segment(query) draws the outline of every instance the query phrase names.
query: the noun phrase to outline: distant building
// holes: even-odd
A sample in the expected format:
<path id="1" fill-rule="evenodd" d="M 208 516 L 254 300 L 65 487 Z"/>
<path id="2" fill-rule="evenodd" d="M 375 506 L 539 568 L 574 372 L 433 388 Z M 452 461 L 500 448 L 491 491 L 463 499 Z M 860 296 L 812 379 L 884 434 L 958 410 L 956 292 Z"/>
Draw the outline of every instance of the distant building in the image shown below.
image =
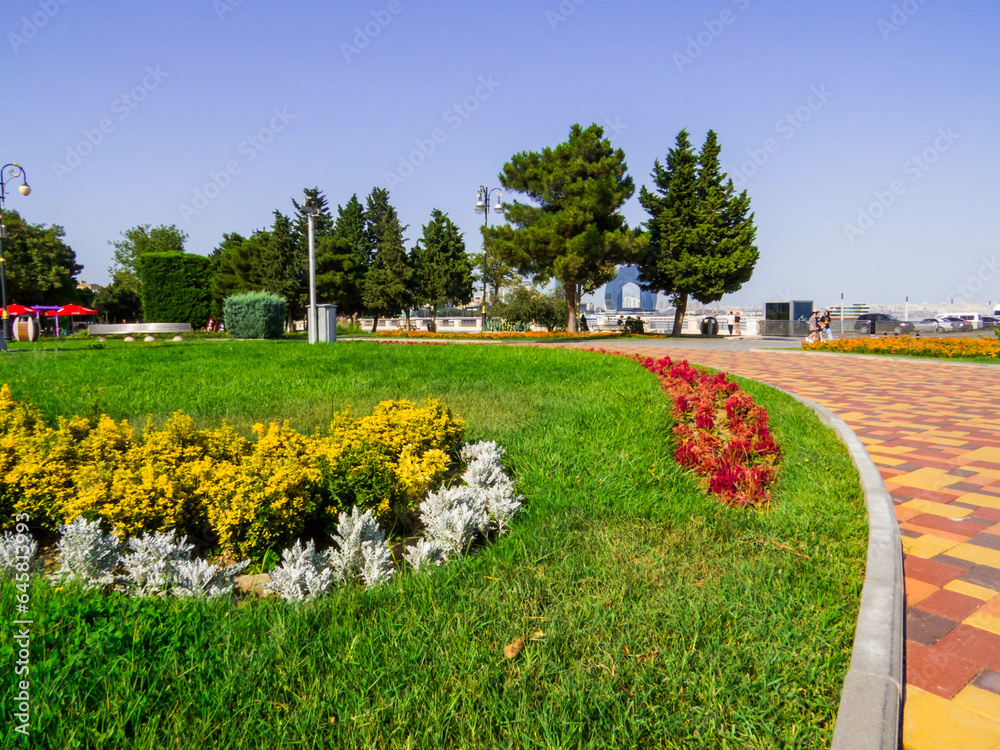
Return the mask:
<path id="1" fill-rule="evenodd" d="M 657 297 L 655 293 L 642 290 L 638 283 L 638 269 L 631 266 L 620 267 L 616 279 L 605 286 L 605 301 L 607 310 L 645 310 L 652 311 L 656 310 Z"/>

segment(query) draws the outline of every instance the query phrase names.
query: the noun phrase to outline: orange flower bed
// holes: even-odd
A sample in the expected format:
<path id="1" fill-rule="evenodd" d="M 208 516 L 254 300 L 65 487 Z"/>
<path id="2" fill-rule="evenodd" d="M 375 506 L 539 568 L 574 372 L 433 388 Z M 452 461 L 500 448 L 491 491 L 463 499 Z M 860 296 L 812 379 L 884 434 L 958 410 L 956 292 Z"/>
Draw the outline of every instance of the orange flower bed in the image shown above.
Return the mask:
<path id="1" fill-rule="evenodd" d="M 803 348 L 810 351 L 820 351 L 939 358 L 962 358 L 983 357 L 997 359 L 1000 355 L 1000 340 L 983 338 L 917 338 L 905 336 L 900 337 L 843 339 L 818 343 L 804 343 Z"/>
<path id="2" fill-rule="evenodd" d="M 424 331 L 382 331 L 376 333 L 376 337 L 422 339 L 430 338 L 439 339 L 465 339 L 498 340 L 566 339 L 595 338 L 616 338 L 622 335 L 617 333 L 608 333 L 588 332 L 574 333 L 563 331 L 550 332 L 546 331 L 470 333 L 440 333 Z"/>

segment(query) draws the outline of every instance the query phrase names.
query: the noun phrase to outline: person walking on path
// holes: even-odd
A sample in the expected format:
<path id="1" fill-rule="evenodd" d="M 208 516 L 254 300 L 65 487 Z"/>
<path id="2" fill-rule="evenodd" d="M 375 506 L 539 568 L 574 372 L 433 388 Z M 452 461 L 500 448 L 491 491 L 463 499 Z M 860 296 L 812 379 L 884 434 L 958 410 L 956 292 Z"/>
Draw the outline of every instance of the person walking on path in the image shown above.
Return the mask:
<path id="1" fill-rule="evenodd" d="M 812 311 L 812 312 L 808 320 L 809 333 L 805 340 L 810 343 L 816 343 L 818 336 L 821 335 L 818 311 Z"/>
<path id="2" fill-rule="evenodd" d="M 733 321 L 735 328 L 735 336 L 741 336 L 741 317 L 739 311 L 735 311 L 733 317 Z"/>
<path id="3" fill-rule="evenodd" d="M 829 310 L 824 310 L 822 317 L 820 319 L 822 335 L 820 340 L 833 341 L 832 320 Z"/>
<path id="4" fill-rule="evenodd" d="M 725 318 L 725 323 L 727 324 L 728 328 L 729 335 L 732 336 L 734 328 L 734 321 L 733 312 L 731 311 Z"/>

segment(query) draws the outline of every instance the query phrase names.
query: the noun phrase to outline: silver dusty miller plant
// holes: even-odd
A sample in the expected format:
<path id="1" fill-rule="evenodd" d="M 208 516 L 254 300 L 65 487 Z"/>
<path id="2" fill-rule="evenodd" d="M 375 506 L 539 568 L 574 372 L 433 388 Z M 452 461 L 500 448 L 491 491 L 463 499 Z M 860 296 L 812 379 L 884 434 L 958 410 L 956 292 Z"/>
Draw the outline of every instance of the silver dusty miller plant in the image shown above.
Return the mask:
<path id="1" fill-rule="evenodd" d="M 174 530 L 166 533 L 154 533 L 130 539 L 128 545 L 130 552 L 122 557 L 122 563 L 125 573 L 123 583 L 139 596 L 166 595 L 172 585 L 177 579 L 177 568 L 180 563 L 189 562 L 194 545 L 182 539 L 177 539 Z"/>
<path id="2" fill-rule="evenodd" d="M 170 593 L 179 598 L 211 598 L 232 594 L 236 578 L 250 563 L 249 559 L 225 567 L 209 564 L 203 559 L 191 559 L 178 562 L 175 569 L 175 578 Z"/>
<path id="3" fill-rule="evenodd" d="M 416 544 L 408 547 L 404 553 L 404 558 L 411 568 L 417 572 L 429 570 L 443 563 L 445 558 L 444 549 L 439 542 L 424 538 L 419 540 Z"/>
<path id="4" fill-rule="evenodd" d="M 282 563 L 270 572 L 270 582 L 264 586 L 274 591 L 282 598 L 291 601 L 308 601 L 324 593 L 333 583 L 334 573 L 328 554 L 316 552 L 315 543 L 311 539 L 305 546 L 298 540 L 292 548 L 282 551 Z"/>
<path id="5" fill-rule="evenodd" d="M 369 510 L 362 514 L 355 505 L 350 514 L 342 512 L 338 520 L 338 533 L 332 537 L 338 548 L 328 552 L 335 580 L 339 582 L 348 582 L 361 579 L 366 585 L 373 586 L 388 581 L 393 573 L 391 553 L 386 546 L 385 536 Z"/>
<path id="6" fill-rule="evenodd" d="M 7 531 L 0 536 L 0 579 L 15 579 L 18 573 L 17 564 L 31 563 L 37 552 L 37 541 L 28 534 L 17 534 Z"/>
<path id="7" fill-rule="evenodd" d="M 486 508 L 483 493 L 467 486 L 458 486 L 429 493 L 427 498 L 420 506 L 421 518 L 425 527 L 425 535 L 427 539 L 441 547 L 447 556 L 460 555 L 464 554 L 478 534 L 485 533 L 489 524 L 489 517 Z"/>
<path id="8" fill-rule="evenodd" d="M 86 588 L 114 584 L 114 571 L 118 566 L 123 546 L 116 534 L 106 534 L 102 532 L 98 521 L 88 522 L 82 516 L 76 518 L 73 522 L 60 528 L 61 538 L 57 544 L 59 569 L 52 576 L 54 584 L 79 580 Z"/>

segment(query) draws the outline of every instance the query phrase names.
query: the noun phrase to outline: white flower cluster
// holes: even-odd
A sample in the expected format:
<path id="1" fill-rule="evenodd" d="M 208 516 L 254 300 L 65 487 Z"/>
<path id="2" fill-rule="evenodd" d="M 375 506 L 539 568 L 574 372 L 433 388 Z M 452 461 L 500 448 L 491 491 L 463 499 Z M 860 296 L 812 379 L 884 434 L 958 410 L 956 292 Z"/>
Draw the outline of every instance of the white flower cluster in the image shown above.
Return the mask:
<path id="1" fill-rule="evenodd" d="M 52 577 L 57 584 L 77 580 L 86 587 L 103 586 L 117 583 L 123 589 L 139 596 L 172 595 L 181 598 L 213 597 L 231 594 L 236 576 L 249 565 L 249 560 L 225 567 L 210 565 L 204 560 L 192 558 L 193 545 L 176 538 L 174 532 L 152 534 L 134 538 L 124 546 L 115 533 L 107 534 L 102 532 L 98 521 L 88 522 L 81 516 L 61 528 L 57 559 L 59 567 Z M 115 576 L 120 564 L 125 575 Z"/>
<path id="2" fill-rule="evenodd" d="M 19 535 L 8 531 L 0 535 L 0 579 L 14 579 L 18 573 L 17 563 L 33 559 L 37 551 L 37 541 L 27 534 Z"/>

